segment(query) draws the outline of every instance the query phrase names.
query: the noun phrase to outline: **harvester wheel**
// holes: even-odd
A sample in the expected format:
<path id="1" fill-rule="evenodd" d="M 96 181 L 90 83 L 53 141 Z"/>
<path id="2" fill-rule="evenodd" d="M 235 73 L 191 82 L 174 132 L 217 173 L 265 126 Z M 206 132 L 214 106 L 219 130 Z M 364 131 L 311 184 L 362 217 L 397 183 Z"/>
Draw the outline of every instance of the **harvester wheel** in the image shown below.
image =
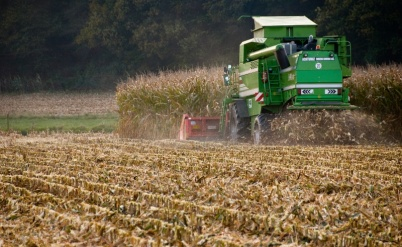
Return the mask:
<path id="1" fill-rule="evenodd" d="M 249 141 L 250 137 L 250 119 L 249 117 L 243 118 L 240 117 L 236 104 L 232 104 L 229 109 L 229 140 L 233 142 L 245 142 Z"/>
<path id="2" fill-rule="evenodd" d="M 254 122 L 253 137 L 253 141 L 255 145 L 258 145 L 268 141 L 269 138 L 271 133 L 271 122 L 275 115 L 271 114 L 263 113 L 256 117 Z"/>

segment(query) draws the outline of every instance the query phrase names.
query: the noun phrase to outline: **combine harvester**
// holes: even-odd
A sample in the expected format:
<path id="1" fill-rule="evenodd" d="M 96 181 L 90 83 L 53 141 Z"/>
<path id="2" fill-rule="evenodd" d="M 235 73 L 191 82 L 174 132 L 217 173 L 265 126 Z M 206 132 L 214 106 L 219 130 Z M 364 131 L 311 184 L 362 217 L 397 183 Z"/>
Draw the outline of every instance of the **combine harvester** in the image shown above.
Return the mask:
<path id="1" fill-rule="evenodd" d="M 241 43 L 239 54 L 239 65 L 235 67 L 229 66 L 224 68 L 224 82 L 229 90 L 223 102 L 221 117 L 192 117 L 187 115 L 183 116 L 179 137 L 180 140 L 195 139 L 194 140 L 224 138 L 234 141 L 251 140 L 256 144 L 260 144 L 264 134 L 269 135 L 270 122 L 276 115 L 286 110 L 306 110 L 310 109 L 347 110 L 357 108 L 349 104 L 349 89 L 343 87 L 343 79 L 351 76 L 351 45 L 344 36 L 332 36 L 316 37 L 316 30 L 317 24 L 304 16 L 278 16 L 274 17 L 253 17 L 256 26 L 253 32 L 254 37 Z"/>

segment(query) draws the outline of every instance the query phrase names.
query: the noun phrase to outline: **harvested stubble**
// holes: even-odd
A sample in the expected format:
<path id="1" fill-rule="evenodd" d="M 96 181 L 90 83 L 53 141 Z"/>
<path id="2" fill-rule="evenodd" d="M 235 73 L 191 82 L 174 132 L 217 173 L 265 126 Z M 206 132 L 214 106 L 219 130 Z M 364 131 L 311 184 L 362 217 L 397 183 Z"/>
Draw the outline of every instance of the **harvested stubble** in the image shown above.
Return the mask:
<path id="1" fill-rule="evenodd" d="M 116 113 L 117 109 L 114 92 L 82 93 L 63 93 L 59 92 L 47 93 L 41 92 L 43 93 L 12 94 L 2 94 L 0 98 L 0 116 L 48 116 L 67 116 L 90 115 L 100 115 Z"/>
<path id="2" fill-rule="evenodd" d="M 307 111 L 290 111 L 280 114 L 280 116 L 271 121 L 271 128 L 269 131 L 268 137 L 264 140 L 266 144 L 274 144 L 299 145 L 326 145 L 330 144 L 335 145 L 351 145 L 358 144 L 362 145 L 375 144 L 389 144 L 394 142 L 398 142 L 397 138 L 390 138 L 386 133 L 386 126 L 377 122 L 373 116 L 368 115 L 360 110 L 348 111 L 340 111 L 311 110 Z"/>
<path id="3" fill-rule="evenodd" d="M 187 246 L 256 246 L 283 245 L 344 246 L 364 244 L 368 246 L 397 246 L 402 244 L 402 175 L 402 147 L 393 146 L 325 146 L 303 147 L 228 145 L 222 143 L 122 140 L 109 135 L 60 135 L 51 139 L 16 136 L 11 142 L 2 137 L 0 144 L 0 233 L 5 245 L 78 245 Z"/>

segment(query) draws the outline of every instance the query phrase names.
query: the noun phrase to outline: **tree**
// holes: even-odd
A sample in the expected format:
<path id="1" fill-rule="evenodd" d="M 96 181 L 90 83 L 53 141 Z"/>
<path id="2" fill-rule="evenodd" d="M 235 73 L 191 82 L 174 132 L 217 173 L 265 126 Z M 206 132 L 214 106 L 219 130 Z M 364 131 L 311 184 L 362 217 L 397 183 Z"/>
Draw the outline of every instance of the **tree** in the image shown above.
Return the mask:
<path id="1" fill-rule="evenodd" d="M 319 32 L 329 34 L 345 34 L 352 43 L 352 52 L 355 62 L 359 64 L 368 63 L 401 62 L 401 40 L 400 33 L 402 33 L 400 22 L 399 1 L 395 0 L 382 1 L 366 0 L 326 0 L 323 7 L 317 9 L 317 21 L 319 24 Z"/>
<path id="2" fill-rule="evenodd" d="M 74 77 L 76 73 L 70 63 L 74 63 L 78 60 L 82 53 L 74 52 L 79 48 L 74 43 L 74 38 L 78 33 L 81 28 L 80 21 L 85 19 L 87 4 L 83 1 L 73 4 L 69 0 L 51 1 L 47 0 L 27 1 L 22 0 L 8 1 L 1 1 L 0 16 L 0 64 L 0 73 L 2 77 L 11 78 L 16 76 L 20 77 L 35 78 L 35 80 L 30 79 L 21 86 L 28 90 L 39 90 L 45 88 L 61 89 L 63 81 L 58 79 L 59 77 L 69 81 L 69 77 Z"/>
<path id="3" fill-rule="evenodd" d="M 304 15 L 318 23 L 318 36 L 335 34 L 344 35 L 352 42 L 353 59 L 357 63 L 401 62 L 401 30 L 398 0 L 379 1 L 367 0 L 212 0 L 201 1 L 197 0 L 93 0 L 75 1 L 61 0 L 57 1 L 45 0 L 28 1 L 24 0 L 0 0 L 0 73 L 1 77 L 14 76 L 40 77 L 46 82 L 42 88 L 63 88 L 72 89 L 107 87 L 113 87 L 115 81 L 128 74 L 169 68 L 175 69 L 200 65 L 219 65 L 238 62 L 238 47 L 241 42 L 252 37 L 253 22 L 251 18 L 237 19 L 242 16 Z"/>

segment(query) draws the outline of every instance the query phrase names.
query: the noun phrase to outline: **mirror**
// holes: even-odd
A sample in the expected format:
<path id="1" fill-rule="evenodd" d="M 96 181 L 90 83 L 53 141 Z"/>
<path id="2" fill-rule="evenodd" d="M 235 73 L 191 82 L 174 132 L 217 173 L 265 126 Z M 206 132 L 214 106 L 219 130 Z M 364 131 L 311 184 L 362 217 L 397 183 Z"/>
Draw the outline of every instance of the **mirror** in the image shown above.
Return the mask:
<path id="1" fill-rule="evenodd" d="M 231 73 L 232 69 L 232 66 L 230 65 L 226 66 L 228 67 L 224 67 L 224 73 Z"/>

